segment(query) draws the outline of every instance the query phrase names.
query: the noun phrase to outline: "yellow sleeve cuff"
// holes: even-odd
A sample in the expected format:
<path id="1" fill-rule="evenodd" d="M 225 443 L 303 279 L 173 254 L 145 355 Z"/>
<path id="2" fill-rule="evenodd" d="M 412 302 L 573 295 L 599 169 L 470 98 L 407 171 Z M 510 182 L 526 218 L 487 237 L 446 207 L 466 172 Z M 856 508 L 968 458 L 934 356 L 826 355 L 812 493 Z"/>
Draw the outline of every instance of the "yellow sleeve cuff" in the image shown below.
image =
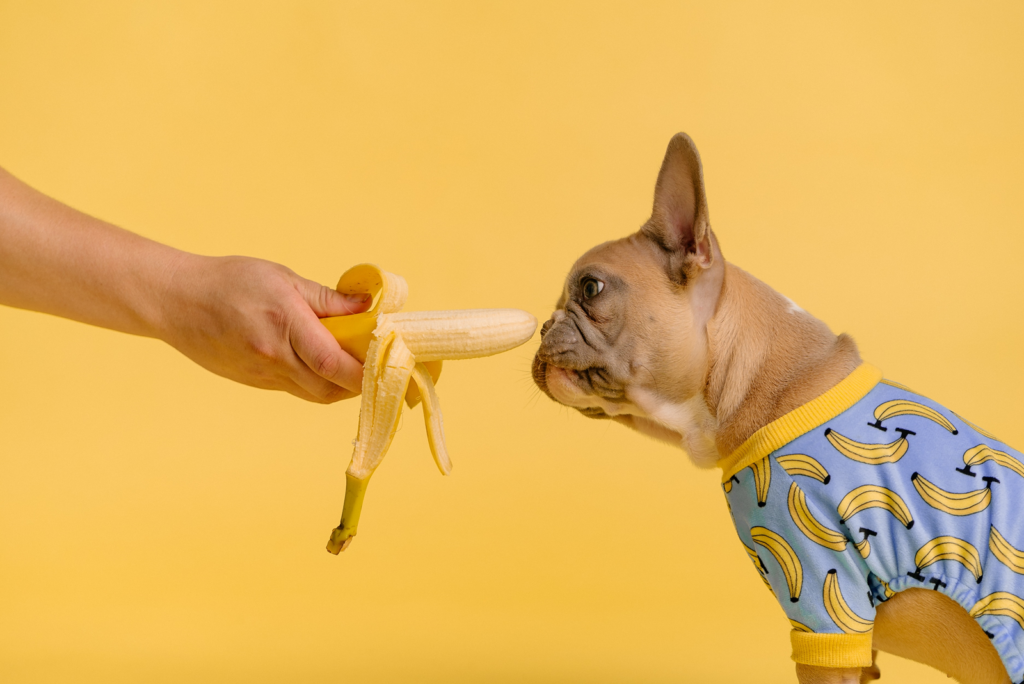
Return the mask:
<path id="1" fill-rule="evenodd" d="M 802 664 L 821 667 L 844 668 L 866 667 L 872 665 L 872 632 L 861 634 L 819 634 L 794 631 L 790 633 L 793 651 L 791 660 Z"/>

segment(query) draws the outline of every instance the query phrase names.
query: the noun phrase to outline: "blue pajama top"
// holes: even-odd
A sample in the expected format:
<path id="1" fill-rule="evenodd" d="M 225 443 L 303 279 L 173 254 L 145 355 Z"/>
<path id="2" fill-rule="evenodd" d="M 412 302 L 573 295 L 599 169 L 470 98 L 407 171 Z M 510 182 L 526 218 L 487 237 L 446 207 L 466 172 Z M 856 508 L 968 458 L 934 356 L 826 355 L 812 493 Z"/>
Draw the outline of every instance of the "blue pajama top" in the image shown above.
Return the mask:
<path id="1" fill-rule="evenodd" d="M 878 370 L 865 364 L 833 389 L 758 431 L 732 455 L 723 471 L 723 487 L 736 529 L 755 567 L 790 619 L 795 662 L 828 667 L 855 667 L 871 665 L 871 636 L 876 606 L 908 587 L 940 591 L 966 609 L 991 639 L 1013 682 L 1024 682 L 1024 524 L 1021 495 L 1024 490 L 1024 455 L 942 406 L 898 384 L 883 380 Z"/>

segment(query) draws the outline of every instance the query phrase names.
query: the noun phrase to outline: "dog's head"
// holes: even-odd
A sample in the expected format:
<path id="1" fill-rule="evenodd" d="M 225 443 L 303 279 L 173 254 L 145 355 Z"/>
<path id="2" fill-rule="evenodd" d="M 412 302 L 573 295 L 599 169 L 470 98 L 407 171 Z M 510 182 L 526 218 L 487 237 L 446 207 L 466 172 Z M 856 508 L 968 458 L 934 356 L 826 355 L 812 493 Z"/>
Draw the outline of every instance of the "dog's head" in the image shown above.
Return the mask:
<path id="1" fill-rule="evenodd" d="M 691 138 L 681 132 L 671 139 L 657 182 L 652 216 L 639 231 L 627 237 L 593 247 L 573 265 L 551 318 L 542 327 L 542 341 L 533 363 L 533 377 L 538 387 L 554 400 L 593 418 L 611 418 L 647 433 L 686 447 L 694 456 L 694 445 L 685 444 L 688 426 L 711 420 L 701 398 L 710 363 L 706 327 L 714 313 L 723 284 L 724 262 L 709 223 L 700 158 Z"/>

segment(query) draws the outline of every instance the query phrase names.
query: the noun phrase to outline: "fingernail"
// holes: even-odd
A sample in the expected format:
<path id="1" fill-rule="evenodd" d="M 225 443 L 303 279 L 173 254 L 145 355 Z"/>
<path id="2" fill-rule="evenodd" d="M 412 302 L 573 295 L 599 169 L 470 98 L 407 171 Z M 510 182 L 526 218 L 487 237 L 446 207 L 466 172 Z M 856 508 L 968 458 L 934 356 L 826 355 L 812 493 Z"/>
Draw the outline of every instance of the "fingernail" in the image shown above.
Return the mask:
<path id="1" fill-rule="evenodd" d="M 360 304 L 368 302 L 373 297 L 368 293 L 359 293 L 357 294 L 348 294 L 344 295 L 348 301 L 355 303 Z"/>

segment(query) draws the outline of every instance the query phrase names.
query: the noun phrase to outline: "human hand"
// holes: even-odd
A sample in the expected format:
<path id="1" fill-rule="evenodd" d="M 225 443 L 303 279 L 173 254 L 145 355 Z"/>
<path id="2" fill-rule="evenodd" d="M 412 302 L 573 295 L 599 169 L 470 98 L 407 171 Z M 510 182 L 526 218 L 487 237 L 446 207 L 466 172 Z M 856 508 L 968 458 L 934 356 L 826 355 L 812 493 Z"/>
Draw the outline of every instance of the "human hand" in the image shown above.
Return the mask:
<path id="1" fill-rule="evenodd" d="M 330 403 L 357 395 L 361 388 L 362 364 L 343 350 L 318 318 L 364 312 L 370 305 L 369 295 L 346 295 L 302 277 L 277 263 L 246 257 L 205 257 L 181 252 L 171 267 L 168 290 L 158 326 L 159 337 L 205 368 L 224 377 L 258 388 L 283 390 L 301 398 L 318 403 Z"/>

